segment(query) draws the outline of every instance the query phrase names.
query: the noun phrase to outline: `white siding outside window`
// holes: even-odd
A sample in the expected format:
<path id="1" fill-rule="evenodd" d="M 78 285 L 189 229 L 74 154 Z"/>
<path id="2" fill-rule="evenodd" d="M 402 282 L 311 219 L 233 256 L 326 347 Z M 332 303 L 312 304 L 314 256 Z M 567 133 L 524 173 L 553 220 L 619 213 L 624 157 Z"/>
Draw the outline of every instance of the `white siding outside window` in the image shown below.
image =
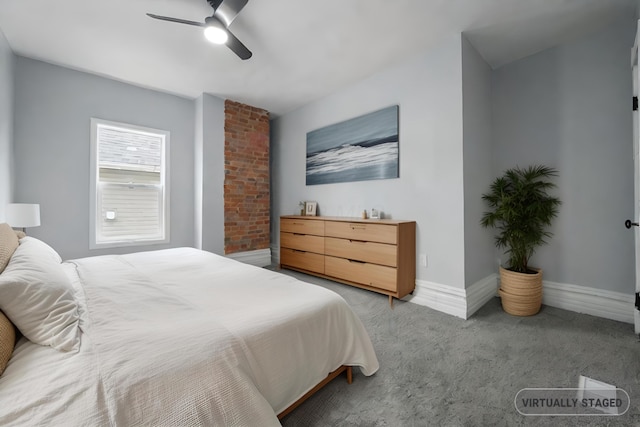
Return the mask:
<path id="1" fill-rule="evenodd" d="M 92 118 L 91 123 L 91 236 L 90 248 L 114 247 L 169 242 L 168 217 L 168 170 L 166 158 L 169 142 L 169 132 Z"/>

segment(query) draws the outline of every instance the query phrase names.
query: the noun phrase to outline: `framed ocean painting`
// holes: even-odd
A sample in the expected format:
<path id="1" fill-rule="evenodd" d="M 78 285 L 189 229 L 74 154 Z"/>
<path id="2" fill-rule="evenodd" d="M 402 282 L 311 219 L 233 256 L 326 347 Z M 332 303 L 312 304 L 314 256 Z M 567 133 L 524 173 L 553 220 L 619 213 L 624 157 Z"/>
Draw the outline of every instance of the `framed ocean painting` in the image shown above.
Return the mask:
<path id="1" fill-rule="evenodd" d="M 399 144 L 398 127 L 399 107 L 396 105 L 312 131 L 307 134 L 306 184 L 311 185 L 369 180 L 396 178 L 399 176 Z"/>

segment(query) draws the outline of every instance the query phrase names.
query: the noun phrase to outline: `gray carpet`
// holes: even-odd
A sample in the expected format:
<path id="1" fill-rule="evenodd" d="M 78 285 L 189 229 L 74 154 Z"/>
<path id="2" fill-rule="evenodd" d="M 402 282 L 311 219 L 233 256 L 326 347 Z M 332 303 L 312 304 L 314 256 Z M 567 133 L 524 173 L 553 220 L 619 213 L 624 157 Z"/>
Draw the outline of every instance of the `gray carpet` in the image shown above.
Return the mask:
<path id="1" fill-rule="evenodd" d="M 283 426 L 501 426 L 565 426 L 640 425 L 640 345 L 631 325 L 544 306 L 538 315 L 524 318 L 511 316 L 503 312 L 498 298 L 493 299 L 467 321 L 412 303 L 397 301 L 391 310 L 386 296 L 294 272 L 282 270 L 286 274 L 331 289 L 344 297 L 361 319 L 369 333 L 380 363 L 380 369 L 374 376 L 366 377 L 355 367 L 353 384 L 348 385 L 343 377 L 337 378 L 282 420 Z M 524 388 L 577 387 L 580 374 L 613 385 L 629 392 L 631 404 L 629 411 L 623 416 L 567 417 L 534 417 L 519 415 L 514 406 L 515 393 Z"/>

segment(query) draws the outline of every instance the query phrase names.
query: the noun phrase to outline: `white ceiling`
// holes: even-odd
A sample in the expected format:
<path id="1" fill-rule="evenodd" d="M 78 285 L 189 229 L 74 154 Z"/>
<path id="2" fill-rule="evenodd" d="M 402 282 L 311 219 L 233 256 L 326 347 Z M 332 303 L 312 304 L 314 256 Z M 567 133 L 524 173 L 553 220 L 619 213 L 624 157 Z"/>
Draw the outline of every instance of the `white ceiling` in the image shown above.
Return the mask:
<path id="1" fill-rule="evenodd" d="M 147 12 L 202 22 L 212 11 L 206 0 L 1 0 L 0 5 L 0 27 L 16 54 L 191 98 L 207 93 L 266 109 L 279 116 L 393 64 L 421 53 L 450 33 L 463 32 L 489 64 L 494 68 L 597 29 L 622 16 L 634 15 L 636 0 L 260 0 L 250 0 L 229 28 L 253 53 L 252 59 L 243 62 L 224 46 L 212 45 L 205 40 L 199 27 L 154 20 L 146 16 Z"/>

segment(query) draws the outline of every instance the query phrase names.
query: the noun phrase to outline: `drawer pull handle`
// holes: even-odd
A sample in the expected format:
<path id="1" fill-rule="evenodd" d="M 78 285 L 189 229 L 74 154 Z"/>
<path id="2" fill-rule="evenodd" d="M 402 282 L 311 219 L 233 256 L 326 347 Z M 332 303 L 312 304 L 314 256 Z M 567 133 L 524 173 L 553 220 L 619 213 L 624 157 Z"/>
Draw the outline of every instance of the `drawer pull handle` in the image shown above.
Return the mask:
<path id="1" fill-rule="evenodd" d="M 305 234 L 301 233 L 292 233 L 296 236 L 305 236 Z"/>
<path id="2" fill-rule="evenodd" d="M 352 225 L 351 226 L 352 230 L 366 230 L 366 226 Z"/>
<path id="3" fill-rule="evenodd" d="M 351 239 L 349 239 L 349 242 L 353 243 L 357 243 L 366 244 L 367 242 L 367 241 Z"/>
<path id="4" fill-rule="evenodd" d="M 364 264 L 367 262 L 363 261 L 356 260 L 350 259 L 348 259 L 349 262 L 352 263 Z"/>
<path id="5" fill-rule="evenodd" d="M 294 252 L 299 253 L 306 253 L 306 251 L 301 250 L 293 249 Z"/>

